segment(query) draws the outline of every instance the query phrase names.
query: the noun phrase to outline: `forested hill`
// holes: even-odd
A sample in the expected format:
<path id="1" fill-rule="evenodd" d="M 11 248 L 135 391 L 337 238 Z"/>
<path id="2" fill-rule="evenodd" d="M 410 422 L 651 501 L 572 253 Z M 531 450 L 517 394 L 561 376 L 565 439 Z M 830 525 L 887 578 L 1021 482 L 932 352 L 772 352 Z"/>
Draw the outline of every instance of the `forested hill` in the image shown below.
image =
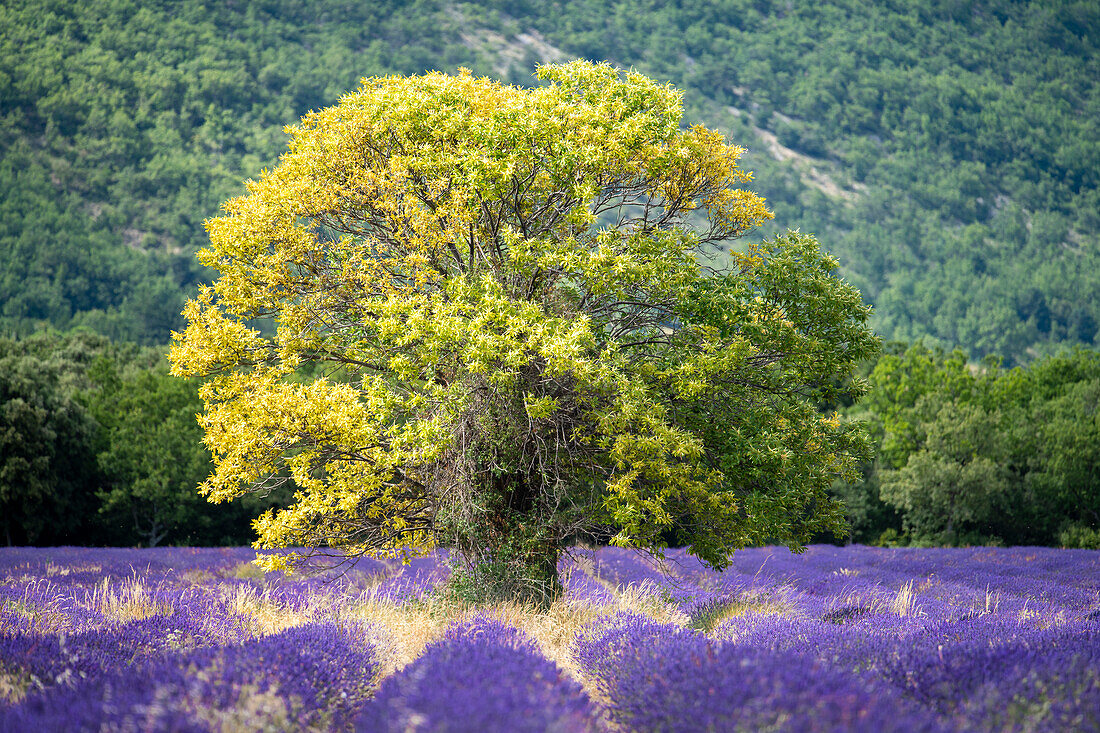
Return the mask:
<path id="1" fill-rule="evenodd" d="M 687 119 L 721 129 L 750 149 L 747 163 L 776 213 L 775 225 L 815 232 L 876 309 L 876 328 L 886 339 L 932 338 L 979 355 L 996 351 L 1017 362 L 1073 342 L 1096 346 L 1100 314 L 1100 53 L 1100 6 L 1096 2 L 920 0 L 686 0 L 677 3 L 592 0 L 472 3 L 305 0 L 230 2 L 123 0 L 6 0 L 0 13 L 0 333 L 24 334 L 42 326 L 87 326 L 114 338 L 164 344 L 186 297 L 204 277 L 191 256 L 206 238 L 201 224 L 286 146 L 281 128 L 310 109 L 333 104 L 363 76 L 467 68 L 527 85 L 534 63 L 580 56 L 634 68 L 686 90 Z"/>

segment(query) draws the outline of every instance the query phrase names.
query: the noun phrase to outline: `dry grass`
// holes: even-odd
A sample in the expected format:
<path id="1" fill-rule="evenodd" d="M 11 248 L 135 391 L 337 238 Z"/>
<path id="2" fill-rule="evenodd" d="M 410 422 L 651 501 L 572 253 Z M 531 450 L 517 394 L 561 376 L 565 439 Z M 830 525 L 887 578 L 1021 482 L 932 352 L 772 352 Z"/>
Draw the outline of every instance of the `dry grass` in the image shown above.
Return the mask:
<path id="1" fill-rule="evenodd" d="M 617 599 L 617 610 L 633 612 L 647 616 L 661 623 L 672 623 L 683 626 L 687 624 L 690 620 L 672 601 L 665 590 L 650 580 L 645 580 L 640 583 L 616 587 L 615 592 Z"/>
<path id="2" fill-rule="evenodd" d="M 229 610 L 250 619 L 250 629 L 259 636 L 277 633 L 291 627 L 300 625 L 312 620 L 313 614 L 292 609 L 272 599 L 270 588 L 259 589 L 252 585 L 237 585 L 229 588 L 225 597 Z"/>
<path id="3" fill-rule="evenodd" d="M 407 602 L 401 603 L 377 597 L 368 593 L 349 605 L 333 610 L 333 615 L 365 622 L 380 630 L 383 634 L 375 642 L 381 652 L 381 673 L 383 677 L 401 669 L 420 655 L 426 645 L 440 637 L 451 622 L 442 605 L 429 602 Z"/>
<path id="4" fill-rule="evenodd" d="M 32 680 L 29 674 L 24 672 L 8 673 L 10 672 L 0 672 L 0 701 L 4 701 L 10 704 L 16 704 L 24 698 L 32 686 Z"/>
<path id="5" fill-rule="evenodd" d="M 266 578 L 266 572 L 252 561 L 245 561 L 238 564 L 229 570 L 227 574 L 232 578 L 262 581 Z"/>
<path id="6" fill-rule="evenodd" d="M 567 673 L 582 683 L 586 682 L 573 660 L 570 648 L 576 635 L 585 627 L 620 610 L 617 606 L 557 601 L 545 613 L 517 605 L 500 604 L 477 611 L 482 615 L 498 619 L 520 629 L 537 642 L 544 656 L 553 661 Z"/>
<path id="7" fill-rule="evenodd" d="M 245 685 L 240 690 L 235 704 L 220 708 L 202 704 L 202 700 L 197 700 L 188 706 L 191 710 L 196 710 L 200 721 L 209 725 L 211 729 L 226 733 L 275 733 L 300 728 L 295 723 L 295 715 L 285 699 L 275 690 L 261 691 L 256 685 Z M 200 678 L 206 674 L 207 670 L 200 670 L 198 674 Z"/>
<path id="8" fill-rule="evenodd" d="M 51 595 L 52 582 L 44 578 L 31 581 L 24 589 L 22 599 L 9 598 L 4 600 L 0 608 L 8 614 L 16 615 L 22 620 L 14 625 L 10 621 L 11 615 L 6 619 L 0 618 L 0 632 L 13 632 L 21 634 L 38 633 L 47 633 L 66 630 L 68 623 L 68 615 L 59 608 L 60 601 Z M 40 599 L 46 598 L 44 604 Z"/>
<path id="9" fill-rule="evenodd" d="M 1000 590 L 991 592 L 987 584 L 984 600 L 984 607 L 981 609 L 982 613 L 987 614 L 995 613 L 999 609 L 1001 598 L 1001 594 Z"/>
<path id="10" fill-rule="evenodd" d="M 723 623 L 732 619 L 748 615 L 759 616 L 788 614 L 793 610 L 793 606 L 781 599 L 766 597 L 759 598 L 743 598 L 723 605 L 692 626 L 708 634 L 715 629 L 719 628 Z"/>
<path id="11" fill-rule="evenodd" d="M 88 573 L 97 573 L 102 572 L 102 565 L 93 563 L 82 565 L 59 565 L 52 562 L 45 563 L 46 577 L 65 576 L 75 573 L 85 572 Z"/>
<path id="12" fill-rule="evenodd" d="M 543 611 L 522 604 L 502 603 L 476 607 L 463 607 L 430 595 L 419 601 L 400 602 L 377 597 L 368 591 L 352 602 L 334 603 L 320 598 L 310 603 L 311 616 L 354 619 L 370 624 L 382 633 L 375 642 L 382 653 L 382 678 L 399 670 L 419 657 L 427 645 L 440 638 L 451 625 L 468 619 L 475 615 L 495 619 L 519 628 L 536 642 L 544 655 L 592 692 L 591 687 L 574 663 L 570 648 L 580 630 L 602 619 L 624 611 L 644 614 L 660 622 L 686 625 L 688 619 L 652 583 L 616 589 L 616 602 L 599 604 L 561 599 Z"/>
<path id="13" fill-rule="evenodd" d="M 913 589 L 913 581 L 911 580 L 901 586 L 889 607 L 892 612 L 902 617 L 910 617 L 918 615 L 919 611 L 916 605 L 917 596 Z"/>
<path id="14" fill-rule="evenodd" d="M 135 576 L 112 585 L 110 578 L 105 578 L 94 586 L 91 593 L 86 597 L 85 606 L 110 617 L 125 621 L 136 620 L 155 615 L 168 613 L 172 610 L 155 601 L 153 589 L 147 588 L 143 580 Z"/>

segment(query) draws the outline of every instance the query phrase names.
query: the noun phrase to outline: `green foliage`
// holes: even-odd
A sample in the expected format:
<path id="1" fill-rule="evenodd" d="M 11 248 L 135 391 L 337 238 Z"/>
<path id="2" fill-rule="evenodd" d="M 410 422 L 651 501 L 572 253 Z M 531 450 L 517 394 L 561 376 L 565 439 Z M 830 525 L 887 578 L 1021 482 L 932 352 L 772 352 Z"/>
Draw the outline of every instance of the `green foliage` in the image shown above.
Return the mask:
<path id="1" fill-rule="evenodd" d="M 631 1 L 564 0 L 508 6 L 509 13 L 568 54 L 609 59 L 685 88 L 688 113 L 719 126 L 751 148 L 747 163 L 760 175 L 761 191 L 776 208 L 776 227 L 818 231 L 843 264 L 847 276 L 875 306 L 874 327 L 884 338 L 957 345 L 976 355 L 1002 353 L 1010 364 L 1057 352 L 1059 344 L 1095 345 L 1100 315 L 1100 146 L 1100 55 L 1097 48 L 1100 8 L 1095 3 L 994 0 L 981 3 L 731 0 L 641 6 Z"/>
<path id="2" fill-rule="evenodd" d="M 851 413 L 870 419 L 881 446 L 876 464 L 866 466 L 862 483 L 836 491 L 850 500 L 862 539 L 867 540 L 888 529 L 902 529 L 910 541 L 937 544 L 1000 542 L 1011 544 L 1065 544 L 1078 541 L 1061 537 L 1085 537 L 1100 526 L 1100 357 L 1096 352 L 1080 350 L 1037 361 L 1029 368 L 1004 369 L 992 358 L 979 365 L 970 364 L 962 351 L 947 353 L 917 343 L 903 353 L 883 355 L 871 373 L 869 397 Z M 882 510 L 890 506 L 900 515 L 900 527 Z"/>
<path id="3" fill-rule="evenodd" d="M 101 493 L 101 512 L 132 524 L 132 532 L 141 537 L 144 546 L 155 546 L 186 526 L 190 508 L 201 504 L 196 488 L 208 471 L 209 457 L 201 443 L 201 435 L 194 417 L 202 407 L 194 386 L 169 377 L 166 369 L 143 371 L 130 380 L 121 380 L 113 362 L 102 356 L 91 368 L 91 378 L 98 388 L 88 393 L 87 406 L 102 427 L 97 461 L 108 478 L 108 486 Z"/>
<path id="4" fill-rule="evenodd" d="M 564 592 L 557 571 L 557 551 L 547 552 L 531 545 L 538 543 L 539 539 L 528 536 L 521 530 L 493 548 L 492 553 L 478 558 L 476 562 L 458 562 L 442 591 L 445 600 L 459 606 L 478 606 L 520 600 L 540 609 L 545 609 Z"/>
<path id="5" fill-rule="evenodd" d="M 78 396 L 99 425 L 95 458 L 103 477 L 103 486 L 98 492 L 100 522 L 112 530 L 107 540 L 127 545 L 136 542 L 149 547 L 164 543 L 199 545 L 239 544 L 249 540 L 248 524 L 252 515 L 286 500 L 285 491 L 274 497 L 255 497 L 241 506 L 214 508 L 199 496 L 197 488 L 211 470 L 210 455 L 202 443 L 202 432 L 195 418 L 203 408 L 195 383 L 172 378 L 162 360 L 152 368 L 130 369 L 130 375 L 119 375 L 119 365 L 109 356 L 101 354 L 87 371 L 92 387 Z"/>
<path id="6" fill-rule="evenodd" d="M 853 482 L 836 481 L 829 490 L 844 506 L 848 532 L 840 536 L 833 535 L 819 537 L 820 541 L 835 542 L 847 540 L 864 544 L 885 544 L 897 538 L 902 532 L 902 517 L 895 508 L 882 500 L 880 483 L 881 479 L 877 461 L 869 461 L 862 465 L 859 479 Z M 873 430 L 876 425 L 872 421 L 870 426 Z"/>
<path id="7" fill-rule="evenodd" d="M 1071 524 L 1059 533 L 1058 543 L 1061 547 L 1085 549 L 1100 550 L 1100 530 L 1078 524 Z"/>
<path id="8" fill-rule="evenodd" d="M 1027 452 L 1027 486 L 1037 495 L 1043 497 L 1055 516 L 1065 517 L 1100 531 L 1100 399 L 1100 376 L 1094 372 L 1092 378 L 1068 383 L 1060 393 L 1036 405 L 1031 412 L 1029 426 L 1018 431 L 1017 441 Z"/>
<path id="9" fill-rule="evenodd" d="M 327 104 L 367 72 L 420 71 L 446 56 L 453 63 L 475 64 L 476 55 L 462 46 L 454 23 L 435 2 L 397 3 L 278 2 L 213 5 L 195 0 L 167 3 L 108 0 L 78 2 L 16 0 L 0 8 L 0 225 L 0 329 L 25 336 L 45 324 L 60 328 L 87 327 L 118 340 L 162 345 L 183 322 L 179 315 L 187 295 L 206 277 L 192 256 L 204 237 L 201 222 L 215 213 L 220 202 L 239 191 L 243 175 L 274 159 L 285 140 L 278 130 L 309 109 Z"/>
<path id="10" fill-rule="evenodd" d="M 0 505 L 4 535 L 0 541 L 19 544 L 191 544 L 196 545 L 241 544 L 251 539 L 250 520 L 258 512 L 287 503 L 287 491 L 251 498 L 238 506 L 215 507 L 202 500 L 196 490 L 211 468 L 196 417 L 203 407 L 195 384 L 168 376 L 162 349 L 113 343 L 101 336 L 79 332 L 60 334 L 50 332 L 20 340 L 0 339 Z"/>
<path id="11" fill-rule="evenodd" d="M 9 339 L 0 339 L 0 515 L 6 544 L 72 543 L 85 525 L 85 517 L 93 504 L 93 494 L 98 476 L 92 445 L 96 424 L 63 387 L 64 368 L 54 360 L 42 359 Z"/>

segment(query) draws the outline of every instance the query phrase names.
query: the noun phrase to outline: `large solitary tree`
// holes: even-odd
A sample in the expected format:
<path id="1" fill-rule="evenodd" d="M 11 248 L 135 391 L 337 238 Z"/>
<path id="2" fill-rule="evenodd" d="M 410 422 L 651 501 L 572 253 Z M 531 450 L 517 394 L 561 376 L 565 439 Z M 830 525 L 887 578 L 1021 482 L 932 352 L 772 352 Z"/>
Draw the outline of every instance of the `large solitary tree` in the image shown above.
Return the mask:
<path id="1" fill-rule="evenodd" d="M 199 258 L 222 274 L 186 307 L 187 330 L 173 337 L 174 374 L 206 377 L 202 423 L 216 469 L 201 489 L 214 502 L 293 481 L 295 504 L 257 518 L 258 548 L 336 549 L 348 555 L 427 552 L 440 545 L 458 549 L 469 573 L 500 591 L 543 603 L 560 590 L 555 566 L 567 541 L 594 531 L 612 535 L 615 544 L 658 550 L 672 531 L 702 560 L 721 568 L 735 549 L 769 540 L 798 547 L 818 531 L 841 529 L 842 512 L 826 491 L 835 477 L 850 474 L 867 447 L 861 431 L 817 407 L 861 387 L 850 378 L 854 365 L 877 349 L 859 293 L 836 276 L 837 263 L 809 236 L 793 232 L 714 257 L 715 251 L 771 216 L 737 164 L 743 150 L 701 126 L 682 128 L 681 93 L 636 73 L 580 61 L 538 68 L 541 86 L 525 90 L 462 73 L 369 79 L 333 107 L 309 114 L 290 129 L 289 151 L 207 226 L 212 242 Z M 263 557 L 270 568 L 308 560 L 308 551 Z"/>

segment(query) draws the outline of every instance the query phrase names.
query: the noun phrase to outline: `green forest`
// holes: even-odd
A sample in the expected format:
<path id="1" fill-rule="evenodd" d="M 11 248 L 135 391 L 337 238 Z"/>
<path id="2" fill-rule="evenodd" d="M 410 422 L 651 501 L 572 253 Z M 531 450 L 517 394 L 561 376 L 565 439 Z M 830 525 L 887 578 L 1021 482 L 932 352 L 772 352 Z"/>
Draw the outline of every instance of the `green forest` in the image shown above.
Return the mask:
<path id="1" fill-rule="evenodd" d="M 233 3 L 13 0 L 0 6 L 0 503 L 7 543 L 240 543 L 260 505 L 208 506 L 193 490 L 210 469 L 194 414 L 202 409 L 195 384 L 169 377 L 163 356 L 172 330 L 183 329 L 182 306 L 211 275 L 193 257 L 207 241 L 203 224 L 286 149 L 284 128 L 309 111 L 335 104 L 365 76 L 468 69 L 518 85 L 533 86 L 535 64 L 578 58 L 609 61 L 685 89 L 685 119 L 720 131 L 749 150 L 742 161 L 776 218 L 749 239 L 790 229 L 813 232 L 874 309 L 872 326 L 887 345 L 880 360 L 865 367 L 871 395 L 846 412 L 869 421 L 882 450 L 859 485 L 835 487 L 848 502 L 855 540 L 867 542 L 1100 545 L 1098 369 L 1100 322 L 1100 7 L 1095 2 L 770 0 L 485 2 L 284 0 Z"/>

